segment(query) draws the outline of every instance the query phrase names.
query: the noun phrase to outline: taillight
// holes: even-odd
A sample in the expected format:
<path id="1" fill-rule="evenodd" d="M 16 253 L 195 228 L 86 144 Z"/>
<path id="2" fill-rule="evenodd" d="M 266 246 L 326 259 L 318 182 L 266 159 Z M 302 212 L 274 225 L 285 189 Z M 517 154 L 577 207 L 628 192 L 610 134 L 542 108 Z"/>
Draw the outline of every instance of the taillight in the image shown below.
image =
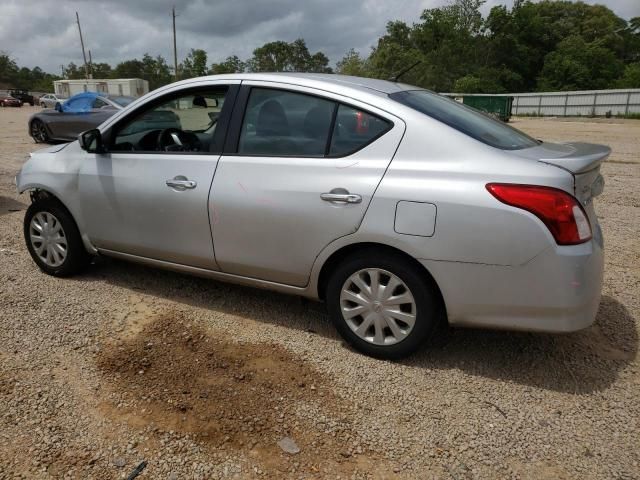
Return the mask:
<path id="1" fill-rule="evenodd" d="M 550 187 L 530 185 L 490 183 L 486 185 L 487 190 L 500 201 L 508 205 L 526 210 L 537 216 L 547 227 L 552 234 L 557 244 L 562 245 L 572 245 L 587 242 L 592 236 L 591 226 L 585 212 L 577 200 L 571 195 L 562 190 Z"/>

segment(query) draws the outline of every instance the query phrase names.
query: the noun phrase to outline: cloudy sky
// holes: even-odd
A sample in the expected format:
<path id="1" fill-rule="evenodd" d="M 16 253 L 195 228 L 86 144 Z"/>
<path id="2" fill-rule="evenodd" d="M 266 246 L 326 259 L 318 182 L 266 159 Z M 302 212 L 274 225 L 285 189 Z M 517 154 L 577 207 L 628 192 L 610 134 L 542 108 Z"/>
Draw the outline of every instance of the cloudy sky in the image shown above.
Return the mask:
<path id="1" fill-rule="evenodd" d="M 185 56 L 190 48 L 202 48 L 208 52 L 210 64 L 232 54 L 247 59 L 254 48 L 266 42 L 280 39 L 290 41 L 303 36 L 312 52 L 319 50 L 325 52 L 334 64 L 351 47 L 366 53 L 384 31 L 386 22 L 393 19 L 401 19 L 410 23 L 417 21 L 422 10 L 447 4 L 447 0 L 169 0 L 2 0 L 0 12 L 0 50 L 9 52 L 20 66 L 39 66 L 49 72 L 60 72 L 60 64 L 83 63 L 74 12 L 79 11 L 86 48 L 91 50 L 93 62 L 107 62 L 113 65 L 124 59 L 141 57 L 143 53 L 161 54 L 172 64 L 171 9 L 174 4 L 177 10 L 178 52 L 179 59 Z M 640 0 L 587 0 L 587 2 L 605 4 L 625 19 L 640 15 Z M 482 11 L 486 13 L 495 4 L 511 4 L 513 0 L 488 0 Z"/>

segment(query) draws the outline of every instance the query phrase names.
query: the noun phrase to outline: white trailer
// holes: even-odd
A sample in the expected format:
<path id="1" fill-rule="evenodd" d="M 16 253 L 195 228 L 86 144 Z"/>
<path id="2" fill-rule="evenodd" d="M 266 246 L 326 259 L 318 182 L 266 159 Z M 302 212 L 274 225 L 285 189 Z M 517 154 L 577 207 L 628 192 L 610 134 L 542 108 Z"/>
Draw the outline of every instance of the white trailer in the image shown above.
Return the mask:
<path id="1" fill-rule="evenodd" d="M 137 78 L 131 78 L 129 79 L 75 79 L 54 81 L 54 90 L 55 94 L 63 97 L 69 97 L 76 94 L 86 92 L 95 92 L 113 95 L 139 97 L 149 92 L 149 85 L 148 81 Z"/>

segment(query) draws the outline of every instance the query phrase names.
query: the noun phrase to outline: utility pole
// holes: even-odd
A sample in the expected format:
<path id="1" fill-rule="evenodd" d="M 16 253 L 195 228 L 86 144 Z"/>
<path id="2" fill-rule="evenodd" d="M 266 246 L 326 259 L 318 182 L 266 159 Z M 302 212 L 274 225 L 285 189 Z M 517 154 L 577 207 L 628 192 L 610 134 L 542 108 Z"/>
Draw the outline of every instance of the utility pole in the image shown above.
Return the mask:
<path id="1" fill-rule="evenodd" d="M 88 65 L 89 63 L 90 77 L 91 78 L 93 78 L 93 68 L 91 51 L 89 48 L 88 52 L 89 60 Z"/>
<path id="2" fill-rule="evenodd" d="M 175 5 L 172 9 L 173 29 L 173 40 L 174 62 L 174 73 L 175 79 L 177 82 L 178 78 L 178 67 L 177 54 L 176 31 L 176 25 L 175 21 L 176 17 L 175 10 Z"/>
<path id="3" fill-rule="evenodd" d="M 85 71 L 85 76 L 88 81 L 89 78 L 89 71 L 87 61 L 82 34 L 79 18 L 78 12 L 76 12 L 77 23 L 79 31 L 80 38 L 83 56 Z"/>

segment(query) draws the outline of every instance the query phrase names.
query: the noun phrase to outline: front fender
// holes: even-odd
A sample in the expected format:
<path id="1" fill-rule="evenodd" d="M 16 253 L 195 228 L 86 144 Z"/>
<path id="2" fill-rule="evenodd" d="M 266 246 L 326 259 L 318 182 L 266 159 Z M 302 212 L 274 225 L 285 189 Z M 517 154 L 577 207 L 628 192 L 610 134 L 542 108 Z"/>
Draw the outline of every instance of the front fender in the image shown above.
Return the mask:
<path id="1" fill-rule="evenodd" d="M 87 249 L 95 253 L 95 249 L 86 236 L 83 221 L 81 214 L 78 181 L 78 177 L 81 164 L 81 155 L 74 155 L 72 143 L 48 147 L 33 153 L 30 156 L 16 176 L 16 187 L 19 194 L 29 191 L 38 190 L 46 192 L 57 199 L 70 213 L 74 219 Z M 76 148 L 80 148 L 75 141 Z"/>

